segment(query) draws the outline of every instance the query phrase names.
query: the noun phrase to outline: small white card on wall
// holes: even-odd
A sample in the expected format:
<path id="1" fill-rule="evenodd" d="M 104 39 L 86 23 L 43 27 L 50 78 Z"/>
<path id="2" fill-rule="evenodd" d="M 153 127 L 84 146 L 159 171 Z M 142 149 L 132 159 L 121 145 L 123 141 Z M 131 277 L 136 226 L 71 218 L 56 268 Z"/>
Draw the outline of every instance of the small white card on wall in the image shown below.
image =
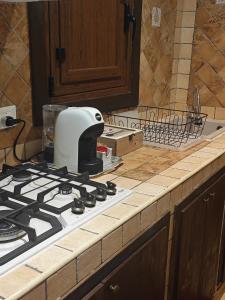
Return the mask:
<path id="1" fill-rule="evenodd" d="M 157 7 L 153 7 L 152 10 L 152 27 L 160 27 L 161 23 L 161 8 Z"/>
<path id="2" fill-rule="evenodd" d="M 225 0 L 216 0 L 216 4 L 225 4 Z"/>

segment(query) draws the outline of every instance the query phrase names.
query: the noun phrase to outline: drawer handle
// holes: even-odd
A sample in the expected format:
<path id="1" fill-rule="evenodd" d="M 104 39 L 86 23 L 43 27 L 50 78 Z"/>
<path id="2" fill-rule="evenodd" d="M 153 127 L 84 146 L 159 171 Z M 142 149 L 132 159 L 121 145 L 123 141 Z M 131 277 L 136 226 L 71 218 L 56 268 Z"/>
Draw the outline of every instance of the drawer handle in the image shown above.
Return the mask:
<path id="1" fill-rule="evenodd" d="M 120 286 L 117 284 L 113 285 L 112 283 L 109 287 L 109 290 L 115 295 L 117 295 L 118 294 L 120 290 Z"/>

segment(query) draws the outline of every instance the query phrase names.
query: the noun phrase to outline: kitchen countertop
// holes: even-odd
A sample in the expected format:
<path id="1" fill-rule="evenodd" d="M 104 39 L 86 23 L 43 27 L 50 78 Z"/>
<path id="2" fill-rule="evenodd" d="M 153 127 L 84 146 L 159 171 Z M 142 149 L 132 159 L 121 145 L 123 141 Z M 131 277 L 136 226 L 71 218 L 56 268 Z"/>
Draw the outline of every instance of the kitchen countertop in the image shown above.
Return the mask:
<path id="1" fill-rule="evenodd" d="M 187 196 L 202 183 L 225 165 L 225 133 L 210 142 L 204 142 L 185 151 L 179 152 L 147 146 L 141 148 L 124 156 L 124 164 L 115 171 L 94 179 L 101 182 L 112 180 L 119 186 L 133 190 L 132 194 L 120 202 L 102 213 L 56 242 L 11 271 L 0 277 L 0 299 L 37 299 L 41 300 L 48 299 L 55 299 L 66 294 L 70 290 L 84 281 L 97 269 L 109 260 L 168 212 L 173 214 L 175 205 L 179 204 Z M 172 233 L 170 228 L 170 239 Z"/>

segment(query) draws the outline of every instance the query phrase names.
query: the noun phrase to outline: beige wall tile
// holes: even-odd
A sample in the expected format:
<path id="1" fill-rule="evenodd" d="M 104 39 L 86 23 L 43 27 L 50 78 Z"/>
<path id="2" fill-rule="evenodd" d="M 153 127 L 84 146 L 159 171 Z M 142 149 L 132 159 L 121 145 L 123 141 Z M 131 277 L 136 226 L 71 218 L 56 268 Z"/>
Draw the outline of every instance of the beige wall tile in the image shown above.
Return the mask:
<path id="1" fill-rule="evenodd" d="M 213 153 L 202 151 L 202 149 L 199 151 L 197 151 L 192 154 L 192 156 L 202 158 L 211 159 L 215 157 L 215 154 Z M 216 149 L 221 152 L 223 151 L 218 149 Z M 209 146 L 208 149 L 210 149 Z"/>
<path id="2" fill-rule="evenodd" d="M 185 176 L 189 174 L 191 172 L 189 171 L 180 169 L 176 169 L 173 165 L 173 167 L 171 167 L 164 171 L 159 174 L 161 174 L 165 176 L 171 177 L 173 178 L 180 179 Z"/>
<path id="3" fill-rule="evenodd" d="M 213 142 L 208 144 L 208 148 L 217 149 L 221 150 L 220 149 L 222 150 L 225 149 L 225 144 L 216 142 Z"/>
<path id="4" fill-rule="evenodd" d="M 182 11 L 183 9 L 183 1 L 185 0 L 177 0 L 177 10 L 178 10 Z"/>
<path id="5" fill-rule="evenodd" d="M 77 284 L 76 271 L 76 266 L 75 261 L 72 261 L 53 275 L 47 279 L 47 299 L 50 300 L 54 300 L 58 299 L 58 297 L 62 296 L 65 294 Z"/>
<path id="6" fill-rule="evenodd" d="M 183 100 L 182 103 L 176 103 L 175 105 L 175 109 L 178 110 L 184 110 L 184 111 L 188 110 L 186 102 L 184 103 L 183 104 Z"/>
<path id="7" fill-rule="evenodd" d="M 176 28 L 175 31 L 175 37 L 174 42 L 177 43 L 184 44 L 182 43 L 187 44 L 192 44 L 193 40 L 193 38 L 194 28 Z"/>
<path id="8" fill-rule="evenodd" d="M 125 245 L 133 239 L 138 235 L 141 229 L 140 222 L 140 214 L 138 214 L 132 218 L 124 224 L 123 225 L 123 245 Z"/>
<path id="9" fill-rule="evenodd" d="M 78 229 L 75 230 L 67 235 L 66 237 L 56 242 L 56 246 L 57 245 L 61 247 L 77 253 L 78 254 L 79 254 L 89 247 L 96 243 L 99 239 L 98 235 L 84 230 Z"/>
<path id="10" fill-rule="evenodd" d="M 177 74 L 178 72 L 178 66 L 179 60 L 178 59 L 174 59 L 173 61 L 172 72 L 173 74 Z"/>
<path id="11" fill-rule="evenodd" d="M 124 220 L 124 221 L 135 215 L 137 211 L 137 207 L 132 206 L 127 204 L 122 203 L 118 203 L 120 204 L 117 204 L 108 209 L 103 212 L 103 215 L 107 216 L 120 220 Z"/>
<path id="12" fill-rule="evenodd" d="M 188 89 L 189 85 L 189 75 L 181 74 L 177 74 L 177 86 L 175 86 L 179 89 Z"/>
<path id="13" fill-rule="evenodd" d="M 198 169 L 199 168 L 199 164 L 195 163 L 189 163 L 181 161 L 172 166 L 172 168 L 186 171 L 193 171 Z"/>
<path id="14" fill-rule="evenodd" d="M 28 159 L 34 155 L 35 155 L 41 151 L 42 149 L 42 141 L 41 139 L 37 139 L 39 140 L 31 141 L 26 143 L 25 146 L 26 159 Z"/>
<path id="15" fill-rule="evenodd" d="M 157 185 L 149 183 L 143 183 L 141 184 L 135 188 L 133 189 L 137 192 L 146 194 L 152 196 L 156 196 L 162 194 L 165 190 L 166 188 L 162 186 Z"/>
<path id="16" fill-rule="evenodd" d="M 177 73 L 182 74 L 190 74 L 190 72 L 191 60 L 187 59 L 180 59 L 178 65 Z M 189 83 L 189 80 L 188 81 Z"/>
<path id="17" fill-rule="evenodd" d="M 20 162 L 14 157 L 13 153 L 13 149 L 11 148 L 7 148 L 6 150 L 5 148 L 6 158 L 6 163 L 13 166 L 19 164 Z M 24 144 L 19 144 L 16 148 L 16 153 L 19 159 L 24 159 L 25 157 L 25 153 Z"/>
<path id="18" fill-rule="evenodd" d="M 180 19 L 178 16 L 178 24 L 175 26 L 180 27 L 194 27 L 195 21 L 195 12 L 189 11 L 185 11 L 181 13 L 180 12 L 181 16 Z"/>
<path id="19" fill-rule="evenodd" d="M 215 107 L 211 107 L 203 106 L 201 108 L 201 112 L 207 114 L 208 116 L 208 118 L 213 119 L 215 118 Z"/>
<path id="20" fill-rule="evenodd" d="M 153 177 L 149 180 L 146 182 L 153 184 L 162 186 L 167 187 L 171 186 L 178 182 L 179 181 L 175 178 L 165 176 L 161 175 L 157 175 Z"/>
<path id="21" fill-rule="evenodd" d="M 117 177 L 113 182 L 117 184 L 119 186 L 123 188 L 125 188 L 129 189 L 133 188 L 142 182 L 140 181 L 124 177 Z"/>
<path id="22" fill-rule="evenodd" d="M 212 166 L 211 164 L 207 166 L 202 169 L 192 176 L 192 182 L 193 190 L 197 188 L 207 180 L 212 174 Z"/>
<path id="23" fill-rule="evenodd" d="M 157 201 L 146 208 L 141 212 L 141 230 L 144 230 L 151 226 L 156 222 L 157 216 Z"/>
<path id="24" fill-rule="evenodd" d="M 160 218 L 169 212 L 170 208 L 170 193 L 168 193 L 157 201 L 157 216 L 158 220 Z"/>
<path id="25" fill-rule="evenodd" d="M 102 254 L 101 242 L 98 242 L 87 250 L 77 257 L 77 276 L 78 282 L 85 278 L 87 276 L 97 268 L 101 263 L 101 252 Z"/>
<path id="26" fill-rule="evenodd" d="M 99 176 L 95 178 L 93 178 L 91 179 L 97 182 L 106 183 L 108 181 L 112 181 L 118 176 L 114 174 L 107 174 L 105 175 Z"/>
<path id="27" fill-rule="evenodd" d="M 131 205 L 137 207 L 143 208 L 151 204 L 155 201 L 155 197 L 149 196 L 144 194 L 136 193 L 135 192 L 123 200 L 121 202 L 125 204 Z"/>
<path id="28" fill-rule="evenodd" d="M 40 285 L 36 287 L 31 291 L 21 298 L 19 299 L 22 300 L 46 300 L 46 290 L 45 283 L 44 283 L 40 284 Z"/>
<path id="29" fill-rule="evenodd" d="M 4 298 L 7 298 L 20 291 L 27 287 L 27 283 L 32 284 L 32 281 L 37 279 L 37 278 L 40 274 L 36 271 L 30 268 L 25 266 L 21 266 L 10 272 L 5 275 L 1 276 L 0 281 L 0 296 Z"/>
<path id="30" fill-rule="evenodd" d="M 220 120 L 225 120 L 225 108 L 216 107 L 215 112 L 215 119 Z"/>
<path id="31" fill-rule="evenodd" d="M 193 190 L 193 182 L 192 177 L 188 179 L 184 182 L 183 181 L 182 188 L 182 199 L 184 199 L 190 195 Z"/>
<path id="32" fill-rule="evenodd" d="M 186 103 L 187 101 L 188 91 L 185 89 L 176 89 L 176 99 L 175 97 L 176 102 L 181 102 Z"/>
<path id="33" fill-rule="evenodd" d="M 109 233 L 109 232 L 114 230 L 115 228 L 119 226 L 119 224 L 118 219 L 112 218 L 108 216 L 104 215 L 99 215 L 95 217 L 88 222 L 82 225 L 81 228 L 90 232 L 102 235 Z"/>
<path id="34" fill-rule="evenodd" d="M 181 203 L 183 199 L 182 198 L 182 185 L 179 185 L 179 186 L 175 188 L 171 191 L 170 202 L 170 208 L 171 214 L 174 210 L 175 206 L 180 204 Z"/>
<path id="35" fill-rule="evenodd" d="M 106 261 L 107 260 L 122 248 L 122 227 L 120 227 L 105 237 L 102 241 L 102 262 Z"/>
<path id="36" fill-rule="evenodd" d="M 71 256 L 71 252 L 67 250 L 54 246 L 52 246 L 46 249 L 47 250 L 42 251 L 28 260 L 26 261 L 26 265 L 31 267 L 35 269 L 40 272 L 44 272 L 48 271 L 52 268 L 56 269 L 59 264 L 62 264 L 62 259 L 68 260 Z"/>
<path id="37" fill-rule="evenodd" d="M 182 44 L 178 43 L 180 44 L 175 44 L 174 47 L 174 58 L 187 59 L 191 59 L 192 55 L 192 44 Z"/>
<path id="38" fill-rule="evenodd" d="M 214 144 L 214 142 L 209 143 L 206 147 L 204 147 L 201 149 L 199 151 L 200 154 L 204 153 L 211 154 L 211 157 L 216 157 L 224 152 L 223 149 L 218 149 L 220 148 L 213 147 L 213 145 L 217 145 L 221 143 L 217 142 L 216 140 Z M 197 153 L 193 153 L 194 156 Z"/>
<path id="39" fill-rule="evenodd" d="M 189 156 L 183 159 L 184 162 L 191 163 L 204 164 L 211 159 L 207 158 L 203 158 L 197 157 L 190 155 L 192 156 Z"/>
<path id="40" fill-rule="evenodd" d="M 196 10 L 197 0 L 183 0 L 183 11 L 194 11 Z"/>

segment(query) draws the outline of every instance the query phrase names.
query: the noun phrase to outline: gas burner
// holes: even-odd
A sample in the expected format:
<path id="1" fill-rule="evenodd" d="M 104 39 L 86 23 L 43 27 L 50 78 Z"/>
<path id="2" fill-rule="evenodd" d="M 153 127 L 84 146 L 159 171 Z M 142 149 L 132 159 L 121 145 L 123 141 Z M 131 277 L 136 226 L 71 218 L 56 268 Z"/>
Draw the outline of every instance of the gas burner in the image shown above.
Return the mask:
<path id="1" fill-rule="evenodd" d="M 66 183 L 64 185 L 63 183 L 60 187 L 59 185 L 59 193 L 62 195 L 68 195 L 72 193 L 72 186 L 70 184 Z"/>
<path id="2" fill-rule="evenodd" d="M 18 172 L 17 172 L 14 174 L 13 175 L 12 180 L 19 182 L 24 182 L 28 181 L 32 179 L 32 176 L 30 172 L 23 170 Z"/>
<path id="3" fill-rule="evenodd" d="M 18 227 L 18 226 L 12 223 L 8 220 L 6 219 L 2 219 L 1 221 L 1 218 L 7 217 L 12 211 L 10 210 L 3 210 L 1 211 L 0 211 L 0 243 L 3 243 L 12 241 L 21 238 L 26 235 L 26 232 Z M 20 217 L 17 217 L 17 221 L 23 221 L 23 224 L 29 224 L 29 217 L 25 214 L 21 214 Z"/>

